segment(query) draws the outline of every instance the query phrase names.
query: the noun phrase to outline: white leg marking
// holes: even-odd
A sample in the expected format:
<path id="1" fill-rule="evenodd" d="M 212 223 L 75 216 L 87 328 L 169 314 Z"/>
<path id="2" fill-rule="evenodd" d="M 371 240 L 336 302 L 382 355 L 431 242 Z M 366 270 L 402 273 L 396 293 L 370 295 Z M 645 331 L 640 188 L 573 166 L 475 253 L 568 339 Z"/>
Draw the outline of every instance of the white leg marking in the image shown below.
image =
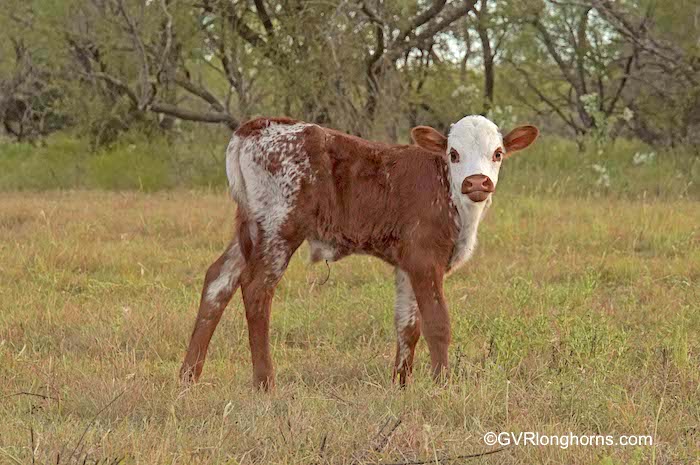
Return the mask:
<path id="1" fill-rule="evenodd" d="M 397 367 L 401 367 L 408 357 L 410 351 L 406 339 L 405 330 L 411 328 L 416 324 L 417 320 L 418 305 L 412 287 L 409 277 L 404 271 L 396 268 L 396 291 L 395 314 L 395 324 L 397 335 L 399 350 L 398 364 Z"/>
<path id="2" fill-rule="evenodd" d="M 238 280 L 244 264 L 244 259 L 238 244 L 234 244 L 227 252 L 227 257 L 221 269 L 218 277 L 207 286 L 206 299 L 212 304 L 217 302 L 221 294 L 229 292 Z"/>

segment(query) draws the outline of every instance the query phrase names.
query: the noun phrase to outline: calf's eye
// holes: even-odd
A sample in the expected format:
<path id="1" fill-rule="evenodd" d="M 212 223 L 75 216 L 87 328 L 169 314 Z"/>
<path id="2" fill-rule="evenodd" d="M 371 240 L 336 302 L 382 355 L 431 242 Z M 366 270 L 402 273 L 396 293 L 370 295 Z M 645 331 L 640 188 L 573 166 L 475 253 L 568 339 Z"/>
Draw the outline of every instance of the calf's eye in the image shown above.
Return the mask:
<path id="1" fill-rule="evenodd" d="M 494 162 L 499 162 L 502 160 L 503 156 L 503 152 L 499 149 L 494 152 L 493 159 Z"/>
<path id="2" fill-rule="evenodd" d="M 460 158 L 460 156 L 458 152 L 453 148 L 450 151 L 450 158 L 452 163 L 456 163 L 459 162 Z"/>

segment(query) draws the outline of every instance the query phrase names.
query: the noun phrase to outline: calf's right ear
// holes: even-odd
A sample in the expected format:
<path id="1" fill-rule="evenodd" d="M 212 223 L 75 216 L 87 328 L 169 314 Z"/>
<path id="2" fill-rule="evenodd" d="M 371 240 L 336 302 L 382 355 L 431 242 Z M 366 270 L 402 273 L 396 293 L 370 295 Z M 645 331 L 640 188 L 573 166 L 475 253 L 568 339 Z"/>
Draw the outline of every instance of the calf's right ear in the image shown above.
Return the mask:
<path id="1" fill-rule="evenodd" d="M 447 148 L 447 138 L 434 128 L 427 126 L 417 126 L 411 130 L 411 137 L 415 144 L 429 151 L 445 153 Z"/>

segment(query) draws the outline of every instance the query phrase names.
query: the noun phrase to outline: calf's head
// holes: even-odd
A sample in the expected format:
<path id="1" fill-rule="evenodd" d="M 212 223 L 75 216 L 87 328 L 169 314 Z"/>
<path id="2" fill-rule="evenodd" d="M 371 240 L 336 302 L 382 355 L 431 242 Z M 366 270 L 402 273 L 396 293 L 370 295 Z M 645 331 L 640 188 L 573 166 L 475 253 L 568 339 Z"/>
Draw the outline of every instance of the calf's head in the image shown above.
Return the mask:
<path id="1" fill-rule="evenodd" d="M 537 128 L 529 125 L 516 127 L 503 137 L 497 126 L 485 117 L 477 115 L 472 115 L 463 118 L 452 126 L 447 137 L 431 127 L 421 125 L 412 129 L 411 136 L 416 144 L 428 150 L 443 153 L 447 158 L 453 194 L 458 193 L 476 203 L 485 201 L 495 190 L 502 161 L 512 154 L 529 146 L 537 137 L 539 132 Z"/>

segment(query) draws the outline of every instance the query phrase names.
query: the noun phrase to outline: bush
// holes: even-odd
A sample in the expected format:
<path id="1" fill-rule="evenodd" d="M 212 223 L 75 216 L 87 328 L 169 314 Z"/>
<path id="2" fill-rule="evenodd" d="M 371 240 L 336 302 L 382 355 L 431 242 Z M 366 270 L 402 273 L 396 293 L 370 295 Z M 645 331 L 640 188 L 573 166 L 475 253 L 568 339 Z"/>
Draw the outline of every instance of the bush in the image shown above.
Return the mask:
<path id="1" fill-rule="evenodd" d="M 75 188 L 155 191 L 175 188 L 222 187 L 226 185 L 224 156 L 229 132 L 225 130 L 182 132 L 171 139 L 163 135 L 147 136 L 133 132 L 123 136 L 118 143 L 92 152 L 88 141 L 62 134 L 52 136 L 41 146 L 12 143 L 0 144 L 0 190 L 42 190 Z M 554 136 L 543 136 L 533 147 L 505 162 L 501 172 L 500 190 L 522 195 L 590 196 L 655 197 L 669 198 L 683 197 L 700 198 L 700 154 L 695 147 L 655 150 L 639 141 L 620 139 L 602 146 L 591 143 L 580 153 L 574 141 Z"/>
<path id="2" fill-rule="evenodd" d="M 149 138 L 133 134 L 108 147 L 93 152 L 88 141 L 64 135 L 51 136 L 42 147 L 28 144 L 5 143 L 0 145 L 0 190 L 43 190 L 77 188 L 116 190 L 136 190 L 153 191 L 183 187 L 212 187 L 225 185 L 224 152 L 228 137 L 210 137 L 195 140 L 184 138 L 176 143 L 163 136 Z M 209 143 L 202 144 L 204 139 Z"/>
<path id="3" fill-rule="evenodd" d="M 580 153 L 574 141 L 558 137 L 544 136 L 526 151 L 506 161 L 501 171 L 499 188 L 516 193 L 534 193 L 561 196 L 565 195 L 592 197 L 610 195 L 625 197 L 683 197 L 700 198 L 700 153 L 696 147 L 670 148 L 657 151 L 638 140 L 617 139 L 600 147 L 593 143 L 586 144 L 586 149 Z"/>

